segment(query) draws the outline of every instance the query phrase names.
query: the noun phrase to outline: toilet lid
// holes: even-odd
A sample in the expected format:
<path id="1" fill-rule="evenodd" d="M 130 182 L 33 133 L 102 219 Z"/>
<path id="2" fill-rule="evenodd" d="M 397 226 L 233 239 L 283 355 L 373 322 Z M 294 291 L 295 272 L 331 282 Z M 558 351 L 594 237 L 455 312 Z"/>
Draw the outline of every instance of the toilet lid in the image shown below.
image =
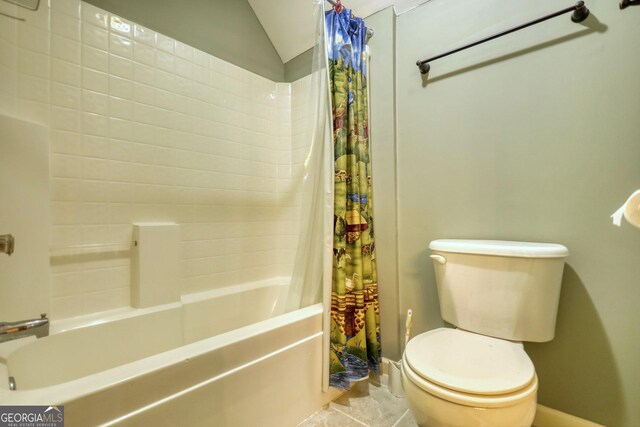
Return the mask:
<path id="1" fill-rule="evenodd" d="M 407 345 L 405 352 L 406 361 L 414 372 L 427 380 L 449 389 L 472 394 L 501 394 L 513 392 L 527 386 L 532 380 L 535 374 L 534 366 L 521 345 L 508 341 L 472 333 L 457 329 L 441 328 L 424 333 L 413 338 Z"/>

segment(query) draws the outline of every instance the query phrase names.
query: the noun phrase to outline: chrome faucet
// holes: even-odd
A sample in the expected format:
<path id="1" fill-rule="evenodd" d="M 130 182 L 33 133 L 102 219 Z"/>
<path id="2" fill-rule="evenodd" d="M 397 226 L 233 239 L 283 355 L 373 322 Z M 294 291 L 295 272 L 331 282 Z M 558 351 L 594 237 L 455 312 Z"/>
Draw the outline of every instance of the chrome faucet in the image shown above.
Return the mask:
<path id="1" fill-rule="evenodd" d="M 4 235 L 0 235 L 0 253 L 4 253 L 10 256 L 14 251 L 14 237 L 10 234 L 6 234 Z"/>
<path id="2" fill-rule="evenodd" d="M 41 338 L 49 335 L 49 320 L 46 316 L 46 314 L 41 314 L 40 319 L 33 319 L 14 322 L 0 322 L 0 342 L 2 342 L 30 336 L 36 336 L 36 338 Z"/>

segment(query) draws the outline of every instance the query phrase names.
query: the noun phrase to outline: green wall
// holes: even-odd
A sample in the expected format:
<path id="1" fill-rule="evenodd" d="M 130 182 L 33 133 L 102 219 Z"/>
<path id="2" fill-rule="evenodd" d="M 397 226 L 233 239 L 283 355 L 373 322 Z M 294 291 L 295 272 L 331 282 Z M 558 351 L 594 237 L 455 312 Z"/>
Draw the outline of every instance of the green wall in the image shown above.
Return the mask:
<path id="1" fill-rule="evenodd" d="M 313 55 L 313 48 L 312 48 L 297 56 L 284 64 L 284 74 L 285 82 L 293 82 L 312 73 Z"/>
<path id="2" fill-rule="evenodd" d="M 203 51 L 274 81 L 284 81 L 284 65 L 252 9 L 246 0 L 84 0 L 89 3 L 145 26 Z"/>
<path id="3" fill-rule="evenodd" d="M 374 219 L 376 226 L 376 258 L 379 288 L 381 341 L 383 357 L 398 361 L 401 355 L 400 338 L 405 333 L 399 329 L 399 300 L 397 261 L 397 234 L 395 226 L 397 222 L 396 182 L 395 178 L 396 172 L 395 103 L 395 89 L 394 85 L 395 77 L 394 55 L 395 51 L 394 23 L 396 18 L 392 6 L 365 19 L 367 27 L 375 28 L 375 34 L 368 43 L 370 51 L 369 83 L 370 97 L 370 135 L 373 172 L 374 206 Z"/>
<path id="4" fill-rule="evenodd" d="M 442 238 L 498 239 L 564 243 L 572 252 L 566 264 L 555 339 L 551 342 L 525 345 L 540 378 L 539 403 L 608 426 L 640 426 L 640 230 L 624 224 L 622 228 L 613 227 L 609 217 L 640 183 L 640 26 L 640 7 L 619 11 L 616 1 L 594 0 L 587 3 L 593 15 L 582 25 L 572 23 L 567 15 L 434 62 L 428 82 L 423 81 L 414 62 L 566 6 L 553 1 L 460 0 L 455 2 L 434 0 L 396 18 L 397 165 L 399 276 L 400 312 L 413 307 L 415 333 L 441 326 L 434 273 L 427 246 L 431 240 Z"/>
<path id="5" fill-rule="evenodd" d="M 548 343 L 525 343 L 540 379 L 539 403 L 608 426 L 635 427 L 640 425 L 640 269 L 640 231 L 625 223 L 622 228 L 612 226 L 609 216 L 640 183 L 640 51 L 632 46 L 640 39 L 640 9 L 619 10 L 615 1 L 590 0 L 591 17 L 582 24 L 573 24 L 566 15 L 435 62 L 428 80 L 422 79 L 414 62 L 562 8 L 551 0 L 534 2 L 495 0 L 450 2 L 434 0 L 395 18 L 387 10 L 368 17 L 366 23 L 377 31 L 371 42 L 371 129 L 382 325 L 383 356 L 397 360 L 400 356 L 405 310 L 414 308 L 413 335 L 442 325 L 428 243 L 437 238 L 469 238 L 556 242 L 564 244 L 572 251 L 565 268 L 555 339 Z M 303 56 L 286 63 L 288 78 L 297 79 L 306 67 Z"/>

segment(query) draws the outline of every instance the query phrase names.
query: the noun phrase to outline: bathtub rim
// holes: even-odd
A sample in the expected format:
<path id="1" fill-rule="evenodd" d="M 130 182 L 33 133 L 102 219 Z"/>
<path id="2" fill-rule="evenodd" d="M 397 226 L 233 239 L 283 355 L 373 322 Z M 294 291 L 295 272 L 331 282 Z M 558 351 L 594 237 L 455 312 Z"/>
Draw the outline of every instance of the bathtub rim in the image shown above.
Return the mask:
<path id="1" fill-rule="evenodd" d="M 231 295 L 235 293 L 245 292 L 265 287 L 289 287 L 291 278 L 280 276 L 273 278 L 251 282 L 227 286 L 215 289 L 182 295 L 179 301 L 166 304 L 143 308 L 126 307 L 74 317 L 55 320 L 51 320 L 50 325 L 50 335 L 64 332 L 80 328 L 89 327 L 114 321 L 122 320 L 170 309 L 177 308 L 190 304 L 213 298 Z"/>
<path id="2" fill-rule="evenodd" d="M 98 391 L 118 385 L 139 376 L 150 374 L 173 364 L 203 355 L 231 344 L 236 343 L 285 326 L 323 313 L 322 302 L 287 313 L 189 344 L 83 377 L 63 383 L 37 389 L 11 391 L 6 389 L 0 390 L 0 403 L 4 405 L 11 405 L 56 404 L 63 405 L 67 402 Z"/>

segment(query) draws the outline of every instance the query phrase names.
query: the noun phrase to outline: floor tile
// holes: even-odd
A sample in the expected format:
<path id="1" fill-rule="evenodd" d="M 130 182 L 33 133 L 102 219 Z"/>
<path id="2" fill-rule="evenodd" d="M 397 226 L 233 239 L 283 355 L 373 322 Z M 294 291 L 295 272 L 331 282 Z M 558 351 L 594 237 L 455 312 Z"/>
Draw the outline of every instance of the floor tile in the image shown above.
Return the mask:
<path id="1" fill-rule="evenodd" d="M 399 419 L 393 427 L 418 427 L 418 425 L 415 420 L 413 416 L 409 410 L 407 410 L 400 420 Z"/>
<path id="2" fill-rule="evenodd" d="M 309 418 L 302 422 L 298 427 L 366 427 L 366 425 L 351 418 L 335 410 L 329 408 L 317 412 Z"/>
<path id="3" fill-rule="evenodd" d="M 375 384 L 367 381 L 353 384 L 351 390 L 330 404 L 330 408 L 334 409 L 360 421 L 370 427 L 391 427 L 404 415 L 407 409 L 404 399 L 393 396 L 385 386 Z"/>

